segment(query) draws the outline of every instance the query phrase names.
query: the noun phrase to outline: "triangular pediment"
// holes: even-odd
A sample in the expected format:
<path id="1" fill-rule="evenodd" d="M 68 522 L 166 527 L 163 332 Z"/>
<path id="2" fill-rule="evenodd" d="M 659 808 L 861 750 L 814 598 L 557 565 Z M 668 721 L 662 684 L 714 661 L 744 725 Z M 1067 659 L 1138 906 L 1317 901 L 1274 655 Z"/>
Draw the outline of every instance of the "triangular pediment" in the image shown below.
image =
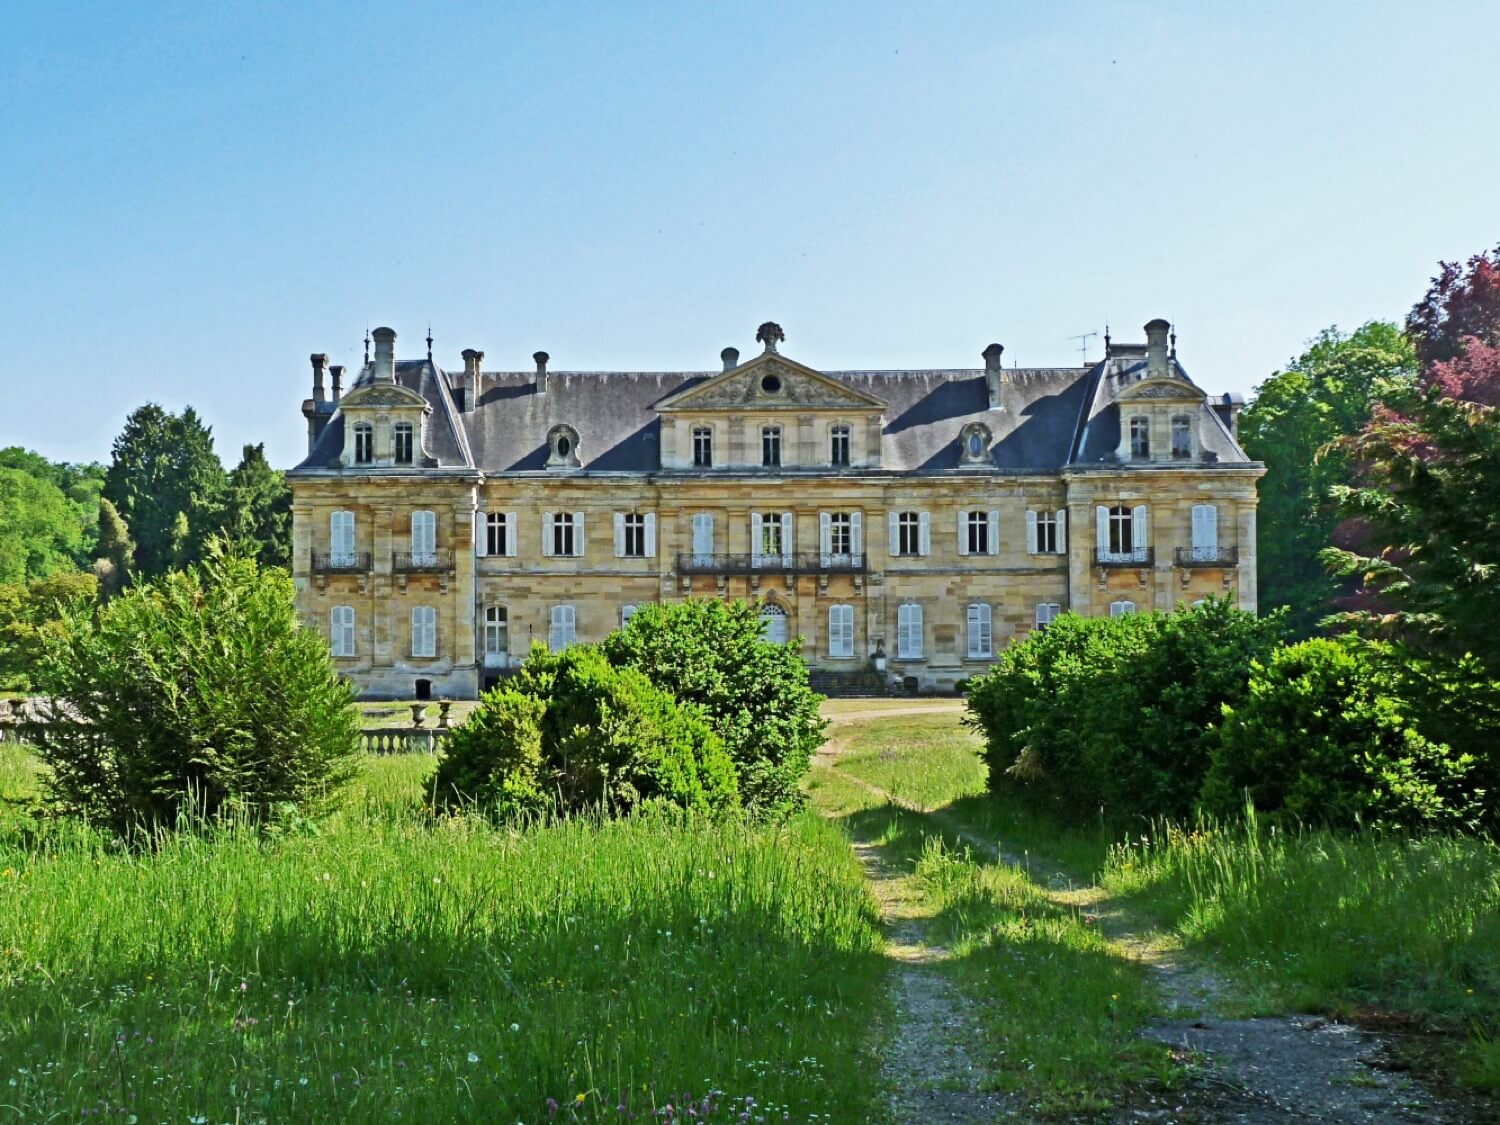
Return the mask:
<path id="1" fill-rule="evenodd" d="M 885 402 L 777 353 L 766 353 L 704 382 L 668 396 L 657 404 L 657 410 L 664 412 L 743 409 L 816 411 L 826 410 L 878 412 L 886 408 Z"/>
<path id="2" fill-rule="evenodd" d="M 1117 402 L 1149 400 L 1188 402 L 1202 402 L 1206 396 L 1205 392 L 1194 384 L 1173 376 L 1155 376 L 1127 386 L 1118 394 Z"/>
<path id="3" fill-rule="evenodd" d="M 426 408 L 428 404 L 421 394 L 400 385 L 389 383 L 373 383 L 357 387 L 344 396 L 339 404 L 343 410 L 366 408 L 388 409 L 393 408 Z"/>

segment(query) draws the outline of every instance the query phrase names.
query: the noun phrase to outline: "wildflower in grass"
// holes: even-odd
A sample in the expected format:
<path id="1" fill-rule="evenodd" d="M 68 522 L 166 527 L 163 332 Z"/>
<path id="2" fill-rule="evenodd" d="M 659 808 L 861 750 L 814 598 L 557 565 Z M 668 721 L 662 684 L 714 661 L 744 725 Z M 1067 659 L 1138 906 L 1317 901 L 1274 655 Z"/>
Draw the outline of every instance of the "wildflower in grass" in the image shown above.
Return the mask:
<path id="1" fill-rule="evenodd" d="M 480 1061 L 480 1057 L 477 1053 L 470 1051 L 467 1056 L 469 1063 L 476 1064 Z"/>
<path id="2" fill-rule="evenodd" d="M 520 1025 L 517 1023 L 511 1023 L 510 1029 L 512 1033 L 516 1033 L 520 1031 Z"/>

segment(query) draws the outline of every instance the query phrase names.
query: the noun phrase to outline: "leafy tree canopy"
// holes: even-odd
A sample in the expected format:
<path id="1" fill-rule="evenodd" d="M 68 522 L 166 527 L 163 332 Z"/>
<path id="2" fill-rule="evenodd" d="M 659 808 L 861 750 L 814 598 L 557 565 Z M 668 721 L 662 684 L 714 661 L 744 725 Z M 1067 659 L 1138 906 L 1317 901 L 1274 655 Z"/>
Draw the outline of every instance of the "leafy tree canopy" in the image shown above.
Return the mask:
<path id="1" fill-rule="evenodd" d="M 264 565 L 289 566 L 291 550 L 291 491 L 281 471 L 273 469 L 266 460 L 263 444 L 244 445 L 240 462 L 229 474 L 221 524 L 224 534 L 256 557 Z"/>
<path id="2" fill-rule="evenodd" d="M 1452 360 L 1463 352 L 1467 341 L 1473 338 L 1492 347 L 1500 346 L 1500 245 L 1492 250 L 1473 255 L 1466 263 L 1442 262 L 1427 292 L 1408 315 L 1407 330 L 1425 367 Z"/>

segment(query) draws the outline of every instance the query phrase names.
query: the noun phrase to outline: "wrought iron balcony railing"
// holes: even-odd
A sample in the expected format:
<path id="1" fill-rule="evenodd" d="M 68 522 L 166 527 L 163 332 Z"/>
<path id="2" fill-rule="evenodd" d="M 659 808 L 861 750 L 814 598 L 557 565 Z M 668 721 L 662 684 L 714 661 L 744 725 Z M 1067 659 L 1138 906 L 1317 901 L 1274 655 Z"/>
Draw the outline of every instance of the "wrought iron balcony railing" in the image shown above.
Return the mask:
<path id="1" fill-rule="evenodd" d="M 1113 551 L 1102 547 L 1096 549 L 1096 565 L 1103 567 L 1139 567 L 1152 565 L 1154 561 L 1154 550 L 1150 547 L 1137 548 L 1130 551 Z"/>
<path id="2" fill-rule="evenodd" d="M 372 569 L 372 555 L 368 552 L 313 552 L 311 571 L 316 574 L 367 573 Z"/>
<path id="3" fill-rule="evenodd" d="M 1215 546 L 1217 547 L 1179 547 L 1174 549 L 1174 562 L 1177 567 L 1233 567 L 1238 565 L 1238 547 Z"/>
<path id="4" fill-rule="evenodd" d="M 829 574 L 836 573 L 863 574 L 866 569 L 866 556 L 862 553 L 832 554 L 793 554 L 775 555 L 682 553 L 677 556 L 677 568 L 681 575 L 742 575 L 763 574 L 772 575 Z"/>
<path id="5" fill-rule="evenodd" d="M 453 553 L 447 549 L 423 553 L 399 552 L 393 554 L 393 572 L 399 574 L 452 574 L 454 570 Z"/>

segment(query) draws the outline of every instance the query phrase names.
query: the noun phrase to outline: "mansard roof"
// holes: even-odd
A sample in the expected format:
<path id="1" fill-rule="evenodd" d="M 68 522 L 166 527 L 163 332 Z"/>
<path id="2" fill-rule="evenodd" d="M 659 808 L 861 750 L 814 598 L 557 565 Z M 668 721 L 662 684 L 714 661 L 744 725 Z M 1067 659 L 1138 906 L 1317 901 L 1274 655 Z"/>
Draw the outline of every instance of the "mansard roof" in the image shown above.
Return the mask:
<path id="1" fill-rule="evenodd" d="M 1119 440 L 1119 394 L 1145 376 L 1144 352 L 1117 348 L 1110 358 L 1086 368 L 1005 368 L 1001 376 L 998 408 L 991 408 L 985 369 L 818 371 L 816 376 L 851 391 L 851 411 L 882 410 L 882 472 L 930 474 L 960 467 L 959 434 L 971 421 L 987 425 L 993 439 L 991 459 L 997 471 L 1050 472 L 1114 463 Z M 429 360 L 397 362 L 396 382 L 421 394 L 432 406 L 425 446 L 440 468 L 477 469 L 489 474 L 544 470 L 550 430 L 562 424 L 576 429 L 583 472 L 660 472 L 660 409 L 691 410 L 691 390 L 723 378 L 725 372 L 621 372 L 547 371 L 545 393 L 538 393 L 534 371 L 483 372 L 480 397 L 470 410 L 459 412 L 451 390 L 454 378 Z M 1205 397 L 1194 409 L 1201 415 L 1201 446 L 1220 464 L 1250 463 Z M 336 467 L 344 438 L 343 413 L 337 411 L 296 473 L 314 473 Z M 367 364 L 350 390 L 370 383 L 374 370 Z M 1193 385 L 1174 360 L 1174 374 Z"/>
<path id="2" fill-rule="evenodd" d="M 1083 468 L 1117 463 L 1122 428 L 1122 416 L 1130 412 L 1132 402 L 1164 401 L 1182 404 L 1184 411 L 1195 416 L 1200 449 L 1208 462 L 1224 465 L 1254 465 L 1211 405 L 1207 394 L 1197 387 L 1180 363 L 1174 358 L 1167 376 L 1148 377 L 1148 362 L 1143 349 L 1115 347 L 1110 356 L 1091 371 L 1088 410 L 1081 420 L 1072 467 Z"/>

